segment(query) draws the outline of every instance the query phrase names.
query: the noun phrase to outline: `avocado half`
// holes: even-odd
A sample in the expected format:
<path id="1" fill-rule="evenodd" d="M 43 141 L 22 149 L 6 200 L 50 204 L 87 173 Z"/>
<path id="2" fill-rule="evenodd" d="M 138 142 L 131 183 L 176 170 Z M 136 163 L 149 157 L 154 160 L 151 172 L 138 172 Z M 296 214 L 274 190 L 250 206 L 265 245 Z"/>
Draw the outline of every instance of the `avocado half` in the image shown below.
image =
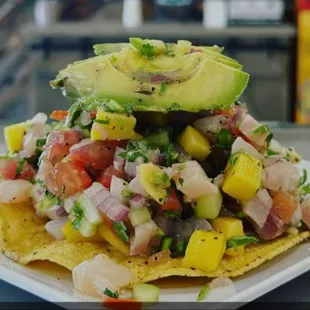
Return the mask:
<path id="1" fill-rule="evenodd" d="M 131 38 L 129 43 L 108 44 L 96 45 L 94 49 L 98 56 L 71 64 L 65 69 L 60 71 L 55 80 L 50 82 L 52 88 L 61 88 L 65 96 L 72 99 L 80 99 L 99 103 L 108 99 L 116 100 L 123 107 L 130 105 L 133 111 L 147 111 L 160 112 L 179 111 L 197 112 L 202 110 L 219 109 L 225 109 L 234 103 L 243 92 L 247 85 L 250 75 L 242 71 L 242 66 L 235 60 L 221 54 L 222 49 L 216 46 L 206 47 L 192 46 L 190 41 L 180 41 L 176 44 L 155 40 L 144 40 L 137 38 Z"/>

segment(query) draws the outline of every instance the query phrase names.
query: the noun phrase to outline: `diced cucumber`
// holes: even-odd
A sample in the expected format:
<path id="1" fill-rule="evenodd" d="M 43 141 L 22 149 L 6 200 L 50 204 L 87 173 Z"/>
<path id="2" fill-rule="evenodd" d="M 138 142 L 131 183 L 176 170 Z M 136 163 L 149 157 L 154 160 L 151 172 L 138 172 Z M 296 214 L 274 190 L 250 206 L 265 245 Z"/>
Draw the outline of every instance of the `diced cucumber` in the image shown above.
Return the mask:
<path id="1" fill-rule="evenodd" d="M 197 199 L 195 209 L 194 209 L 196 217 L 200 218 L 211 219 L 217 218 L 219 214 L 222 206 L 223 197 L 220 191 L 217 192 L 217 193 L 201 197 L 201 198 Z"/>
<path id="2" fill-rule="evenodd" d="M 87 219 L 92 225 L 99 225 L 101 222 L 102 224 L 102 219 L 93 201 L 89 198 L 87 196 L 84 192 L 77 200 L 79 204 L 83 209 L 84 213 L 84 215 Z"/>
<path id="3" fill-rule="evenodd" d="M 80 232 L 82 236 L 87 237 L 91 237 L 95 234 L 97 230 L 97 226 L 96 225 L 92 225 L 85 217 L 81 220 L 80 228 L 79 226 L 79 232 Z"/>
<path id="4" fill-rule="evenodd" d="M 147 222 L 151 220 L 151 215 L 147 207 L 140 207 L 142 208 L 131 209 L 130 213 L 128 215 L 132 225 L 135 227 L 139 225 Z"/>
<path id="5" fill-rule="evenodd" d="M 160 291 L 159 288 L 153 285 L 149 284 L 134 284 L 132 288 L 132 295 L 133 299 L 134 299 L 141 302 L 158 302 L 159 300 L 159 295 Z"/>
<path id="6" fill-rule="evenodd" d="M 149 145 L 155 147 L 157 147 L 161 149 L 165 148 L 169 145 L 170 141 L 168 132 L 167 131 L 163 129 L 159 129 L 159 130 L 151 134 L 146 136 L 143 140 L 144 141 Z"/>

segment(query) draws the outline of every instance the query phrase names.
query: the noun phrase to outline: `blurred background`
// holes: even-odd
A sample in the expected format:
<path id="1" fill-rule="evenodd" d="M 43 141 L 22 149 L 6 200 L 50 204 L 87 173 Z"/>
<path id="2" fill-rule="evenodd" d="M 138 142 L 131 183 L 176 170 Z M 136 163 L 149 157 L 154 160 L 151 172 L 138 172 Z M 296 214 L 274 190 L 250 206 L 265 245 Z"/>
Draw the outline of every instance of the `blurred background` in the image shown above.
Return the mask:
<path id="1" fill-rule="evenodd" d="M 5 122 L 19 121 L 39 111 L 50 112 L 54 109 L 67 109 L 71 103 L 58 92 L 50 89 L 49 81 L 55 77 L 59 69 L 76 60 L 92 56 L 93 43 L 128 41 L 128 36 L 138 36 L 146 38 L 156 38 L 168 41 L 183 39 L 191 40 L 195 45 L 211 45 L 216 44 L 225 47 L 225 54 L 235 58 L 244 65 L 244 70 L 251 74 L 251 79 L 248 87 L 241 99 L 246 102 L 251 113 L 260 120 L 281 122 L 310 123 L 310 0 L 143 0 L 0 0 L 0 121 Z"/>

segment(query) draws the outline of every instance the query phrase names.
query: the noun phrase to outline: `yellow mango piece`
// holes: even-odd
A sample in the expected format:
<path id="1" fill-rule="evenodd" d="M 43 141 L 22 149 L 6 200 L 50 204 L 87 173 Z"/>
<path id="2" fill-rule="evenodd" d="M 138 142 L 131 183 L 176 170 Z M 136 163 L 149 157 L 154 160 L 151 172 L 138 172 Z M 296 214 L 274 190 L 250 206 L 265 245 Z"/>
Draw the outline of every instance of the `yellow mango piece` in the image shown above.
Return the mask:
<path id="1" fill-rule="evenodd" d="M 184 267 L 201 269 L 207 272 L 216 270 L 219 266 L 226 248 L 226 242 L 224 238 L 223 234 L 213 231 L 207 231 L 197 230 L 191 235 L 182 263 Z"/>
<path id="2" fill-rule="evenodd" d="M 124 243 L 111 231 L 109 227 L 104 224 L 103 224 L 99 226 L 99 231 L 102 237 L 103 238 L 112 246 L 117 250 L 123 254 L 127 256 L 129 256 L 129 246 Z"/>
<path id="3" fill-rule="evenodd" d="M 208 140 L 204 137 L 201 133 L 191 126 L 187 126 L 178 139 L 178 142 L 184 150 L 194 158 L 200 161 L 204 161 L 211 152 L 211 147 Z"/>
<path id="4" fill-rule="evenodd" d="M 62 230 L 65 237 L 68 241 L 75 242 L 81 242 L 85 241 L 94 242 L 103 242 L 104 240 L 98 230 L 95 235 L 87 238 L 82 236 L 79 231 L 78 231 L 72 227 L 72 224 L 69 220 L 62 228 Z"/>
<path id="5" fill-rule="evenodd" d="M 27 126 L 25 122 L 21 122 L 23 123 L 14 124 L 9 126 L 4 127 L 4 135 L 7 146 L 9 152 L 17 152 L 21 150 L 22 146 L 23 138 L 26 132 L 27 128 Z"/>
<path id="6" fill-rule="evenodd" d="M 235 236 L 244 236 L 243 225 L 241 220 L 235 218 L 223 217 L 218 217 L 212 221 L 212 227 L 216 230 L 223 233 L 225 240 L 227 240 Z M 231 256 L 239 256 L 244 254 L 244 245 L 233 248 L 226 249 L 225 254 Z"/>
<path id="7" fill-rule="evenodd" d="M 225 175 L 223 187 L 222 188 L 225 193 L 239 201 L 245 200 L 245 201 L 250 199 L 254 196 L 261 185 L 262 165 L 260 161 L 254 157 L 243 153 L 240 153 L 233 156 L 233 163 L 228 169 Z"/>
<path id="8" fill-rule="evenodd" d="M 133 139 L 136 135 L 134 130 L 136 123 L 135 117 L 131 115 L 129 116 L 125 114 L 119 113 L 114 113 L 108 112 L 98 109 L 96 117 L 91 130 L 91 139 L 94 140 L 117 140 L 115 139 L 122 140 Z"/>
<path id="9" fill-rule="evenodd" d="M 140 180 L 141 184 L 147 193 L 156 201 L 160 204 L 164 204 L 166 196 L 167 196 L 167 192 L 166 188 L 170 186 L 170 182 L 169 178 L 165 172 L 159 167 L 151 163 L 148 163 L 139 165 L 140 173 Z M 163 177 L 166 176 L 166 179 Z M 159 182 L 162 181 L 162 184 Z"/>

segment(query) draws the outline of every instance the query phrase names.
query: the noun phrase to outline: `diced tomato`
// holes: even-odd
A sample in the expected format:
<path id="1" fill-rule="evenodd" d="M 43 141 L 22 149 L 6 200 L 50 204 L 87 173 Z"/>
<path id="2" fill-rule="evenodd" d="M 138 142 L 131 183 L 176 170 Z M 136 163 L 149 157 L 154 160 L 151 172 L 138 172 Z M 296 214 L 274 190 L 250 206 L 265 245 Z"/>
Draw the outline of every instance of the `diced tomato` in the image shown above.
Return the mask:
<path id="1" fill-rule="evenodd" d="M 169 187 L 168 192 L 169 193 L 166 201 L 161 207 L 162 210 L 167 211 L 179 211 L 183 208 L 182 207 L 180 203 L 176 194 L 176 192 L 174 188 L 170 188 Z"/>
<path id="2" fill-rule="evenodd" d="M 15 179 L 17 168 L 17 160 L 15 159 L 0 159 L 0 179 L 11 179 L 11 180 Z"/>
<path id="3" fill-rule="evenodd" d="M 54 110 L 50 115 L 49 117 L 52 119 L 62 121 L 60 120 L 65 120 L 68 115 L 68 111 L 62 110 Z"/>
<path id="4" fill-rule="evenodd" d="M 298 203 L 295 197 L 294 197 L 289 194 L 282 192 L 277 192 L 274 197 L 273 200 L 272 212 L 280 218 L 283 222 L 287 224 L 289 223 L 297 208 L 297 203 Z"/>
<path id="5" fill-rule="evenodd" d="M 142 303 L 138 301 L 131 299 L 118 299 L 109 297 L 105 297 L 104 300 L 103 304 L 105 308 L 116 310 L 138 310 L 142 309 Z"/>
<path id="6" fill-rule="evenodd" d="M 122 171 L 115 169 L 113 165 L 110 165 L 110 166 L 100 173 L 96 180 L 96 181 L 100 183 L 107 188 L 110 188 L 112 177 L 113 175 L 120 178 L 123 178 L 124 174 Z"/>
<path id="7" fill-rule="evenodd" d="M 87 188 L 91 185 L 92 181 L 81 163 L 72 161 L 61 161 L 55 165 L 53 170 L 46 178 L 45 183 L 47 187 L 53 194 L 62 198 L 63 199 L 76 193 L 82 191 Z"/>
<path id="8" fill-rule="evenodd" d="M 68 130 L 63 130 L 55 131 L 50 134 L 47 139 L 46 146 L 48 146 L 54 144 L 61 144 L 66 146 L 70 148 L 73 145 L 78 143 L 82 140 L 82 136 L 75 130 L 72 129 Z"/>
<path id="9" fill-rule="evenodd" d="M 22 168 L 20 174 L 17 175 L 16 179 L 21 179 L 28 180 L 32 178 L 36 175 L 36 170 L 26 161 L 25 161 L 22 166 Z"/>
<path id="10" fill-rule="evenodd" d="M 90 143 L 82 145 L 83 140 L 80 147 L 76 146 L 70 153 L 70 158 L 73 160 L 79 161 L 86 165 L 98 170 L 102 170 L 104 169 L 113 163 L 114 154 L 117 144 L 113 141 L 94 141 Z"/>

